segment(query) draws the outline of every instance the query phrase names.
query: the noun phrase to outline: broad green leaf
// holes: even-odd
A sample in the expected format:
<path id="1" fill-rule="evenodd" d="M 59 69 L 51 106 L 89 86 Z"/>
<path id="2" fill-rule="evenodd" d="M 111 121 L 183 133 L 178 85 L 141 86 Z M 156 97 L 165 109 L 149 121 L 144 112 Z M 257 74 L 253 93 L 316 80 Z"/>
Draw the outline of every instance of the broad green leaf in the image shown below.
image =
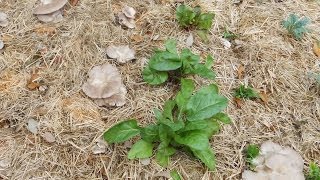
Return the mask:
<path id="1" fill-rule="evenodd" d="M 215 73 L 210 69 L 212 68 L 208 69 L 206 66 L 208 65 L 202 64 L 199 64 L 195 65 L 192 72 L 190 73 L 195 74 L 196 74 L 204 78 L 213 79 L 215 79 Z"/>
<path id="2" fill-rule="evenodd" d="M 200 56 L 198 55 L 193 54 L 189 49 L 183 49 L 180 55 L 180 56 L 182 63 L 182 69 L 184 74 L 191 74 L 194 70 L 194 66 L 198 64 L 200 60 Z"/>
<path id="3" fill-rule="evenodd" d="M 213 57 L 210 55 L 208 55 L 206 61 L 205 66 L 207 67 L 205 68 L 211 69 L 212 66 L 214 61 Z"/>
<path id="4" fill-rule="evenodd" d="M 165 46 L 167 51 L 173 54 L 177 54 L 176 43 L 176 41 L 172 39 L 170 39 L 165 42 Z"/>
<path id="5" fill-rule="evenodd" d="M 230 124 L 231 123 L 231 119 L 230 118 L 227 114 L 223 113 L 217 113 L 217 114 L 212 117 L 212 118 L 220 121 L 225 124 Z"/>
<path id="6" fill-rule="evenodd" d="M 166 146 L 166 147 L 159 148 L 157 151 L 156 155 L 156 159 L 157 163 L 163 167 L 164 167 L 168 166 L 170 159 L 170 155 L 171 157 L 174 153 L 175 155 L 176 150 L 172 147 L 170 147 Z"/>
<path id="7" fill-rule="evenodd" d="M 191 8 L 183 4 L 178 7 L 177 6 L 176 13 L 176 17 L 180 25 L 181 26 L 185 28 L 186 27 L 187 27 L 192 24 L 196 15 Z"/>
<path id="8" fill-rule="evenodd" d="M 164 118 L 159 121 L 159 122 L 165 125 L 166 125 L 171 128 L 172 132 L 173 130 L 174 132 L 179 130 L 183 128 L 184 126 L 184 122 L 180 120 L 174 121 L 171 120 L 166 118 Z"/>
<path id="9" fill-rule="evenodd" d="M 137 124 L 137 121 L 133 119 L 131 120 L 129 120 L 121 122 L 112 127 L 104 133 L 104 139 L 109 143 L 118 143 L 126 141 L 140 133 L 140 128 Z"/>
<path id="10" fill-rule="evenodd" d="M 159 136 L 158 135 L 159 129 L 158 125 L 154 124 L 150 124 L 152 125 L 149 125 L 143 128 L 141 128 L 141 138 L 146 141 L 151 142 L 153 142 L 159 140 Z"/>
<path id="11" fill-rule="evenodd" d="M 134 144 L 128 153 L 128 159 L 143 158 L 147 158 L 152 156 L 153 144 L 150 142 L 145 141 L 143 140 L 139 140 Z"/>
<path id="12" fill-rule="evenodd" d="M 195 88 L 195 86 L 192 80 L 190 79 L 181 79 L 181 88 L 180 92 L 182 93 L 183 97 L 188 98 L 191 96 Z"/>
<path id="13" fill-rule="evenodd" d="M 159 121 L 163 118 L 162 112 L 158 109 L 154 109 L 154 114 L 156 119 Z"/>
<path id="14" fill-rule="evenodd" d="M 170 118 L 168 119 L 173 120 L 173 117 L 172 112 L 176 104 L 177 103 L 173 100 L 167 100 L 164 105 L 163 117 L 166 118 Z"/>
<path id="15" fill-rule="evenodd" d="M 215 157 L 214 153 L 210 147 L 205 148 L 207 149 L 201 150 L 192 149 L 192 151 L 196 157 L 200 159 L 208 168 L 210 170 L 214 170 L 215 168 Z"/>
<path id="16" fill-rule="evenodd" d="M 144 82 L 145 80 L 148 84 L 155 85 L 161 84 L 165 82 L 168 78 L 168 73 L 164 71 L 157 71 L 152 69 L 148 66 L 144 68 L 143 73 L 142 71 Z"/>
<path id="17" fill-rule="evenodd" d="M 203 14 L 199 15 L 197 19 L 195 20 L 197 24 L 198 29 L 203 30 L 209 30 L 211 27 L 213 22 L 214 14 L 212 13 L 201 13 Z"/>
<path id="18" fill-rule="evenodd" d="M 187 120 L 192 121 L 202 120 L 210 118 L 214 115 L 225 109 L 227 106 L 227 102 L 228 102 L 227 98 L 224 97 L 217 94 L 217 90 L 216 85 L 212 84 L 212 85 L 202 88 L 194 95 L 188 101 L 186 109 L 187 109 Z"/>
<path id="19" fill-rule="evenodd" d="M 181 178 L 177 170 L 174 170 L 170 172 L 170 175 L 173 180 L 181 180 Z"/>
<path id="20" fill-rule="evenodd" d="M 212 119 L 205 119 L 207 120 L 195 121 L 188 121 L 186 124 L 185 128 L 184 128 L 178 132 L 182 133 L 180 132 L 185 132 L 195 130 L 200 130 L 205 134 L 206 134 L 209 139 L 213 134 L 214 134 L 219 131 L 220 127 L 219 123 Z"/>
<path id="21" fill-rule="evenodd" d="M 174 139 L 177 143 L 185 145 L 193 149 L 199 150 L 203 150 L 208 148 L 207 147 L 209 146 L 209 141 L 207 135 L 200 131 L 201 130 L 196 130 L 194 131 L 189 131 L 180 135 L 175 135 Z"/>
<path id="22" fill-rule="evenodd" d="M 206 30 L 198 30 L 196 31 L 201 40 L 205 42 L 206 43 L 208 43 L 209 39 L 208 38 L 208 31 Z"/>
<path id="23" fill-rule="evenodd" d="M 151 58 L 149 62 L 149 64 L 150 68 L 151 68 L 158 71 L 166 71 L 175 70 L 181 67 L 182 65 L 182 63 L 178 54 L 173 53 L 166 51 L 162 51 L 164 52 L 156 52 Z"/>
<path id="24" fill-rule="evenodd" d="M 161 143 L 160 142 L 159 148 L 168 146 L 171 141 L 173 137 L 174 133 L 171 128 L 166 125 L 162 124 L 160 124 L 159 127 L 159 136 Z"/>

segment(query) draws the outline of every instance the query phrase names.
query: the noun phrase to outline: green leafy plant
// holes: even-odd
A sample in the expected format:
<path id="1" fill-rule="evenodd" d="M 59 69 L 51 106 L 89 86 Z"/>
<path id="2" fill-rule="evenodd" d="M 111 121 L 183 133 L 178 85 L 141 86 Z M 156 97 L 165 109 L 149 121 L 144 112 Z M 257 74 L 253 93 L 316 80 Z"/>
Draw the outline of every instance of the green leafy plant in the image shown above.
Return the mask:
<path id="1" fill-rule="evenodd" d="M 320 169 L 318 165 L 316 163 L 312 162 L 311 162 L 309 166 L 309 172 L 306 178 L 306 180 L 320 180 Z"/>
<path id="2" fill-rule="evenodd" d="M 235 89 L 234 92 L 233 96 L 237 98 L 252 99 L 261 97 L 259 95 L 253 88 L 249 87 L 246 88 L 244 85 L 240 85 L 240 87 Z"/>
<path id="3" fill-rule="evenodd" d="M 172 40 L 167 40 L 165 43 L 166 50 L 156 50 L 152 57 L 150 59 L 148 65 L 144 69 L 142 73 L 143 75 L 143 79 L 148 83 L 152 85 L 156 85 L 164 83 L 169 77 L 169 73 L 170 73 L 179 78 L 183 75 L 192 74 L 196 74 L 201 76 L 205 78 L 214 79 L 216 74 L 210 69 L 213 63 L 213 59 L 210 55 L 208 56 L 205 64 L 200 64 L 200 56 L 194 54 L 188 49 L 183 49 L 180 54 L 178 52 L 176 48 L 176 41 Z"/>
<path id="4" fill-rule="evenodd" d="M 256 145 L 254 145 L 250 144 L 246 149 L 245 151 L 246 155 L 246 159 L 247 163 L 249 163 L 251 169 L 253 169 L 254 168 L 253 159 L 257 157 L 259 154 L 260 150 L 258 146 Z"/>
<path id="5" fill-rule="evenodd" d="M 177 94 L 175 99 L 166 101 L 162 111 L 156 108 L 154 111 L 156 123 L 142 127 L 138 126 L 136 120 L 127 120 L 119 123 L 112 127 L 104 133 L 104 139 L 109 143 L 120 143 L 128 140 L 140 134 L 141 139 L 136 142 L 128 153 L 128 158 L 131 159 L 151 157 L 154 147 L 157 146 L 155 157 L 159 165 L 165 167 L 169 164 L 170 156 L 174 155 L 177 150 L 185 151 L 199 159 L 212 171 L 215 167 L 215 158 L 213 150 L 210 148 L 209 141 L 212 135 L 218 132 L 220 128 L 220 123 L 229 124 L 231 121 L 227 114 L 220 112 L 227 107 L 228 99 L 218 94 L 218 87 L 214 84 L 203 87 L 194 93 L 195 86 L 192 80 L 188 79 L 181 79 L 181 89 Z"/>
<path id="6" fill-rule="evenodd" d="M 308 30 L 305 26 L 309 24 L 309 19 L 305 17 L 301 18 L 300 18 L 295 14 L 290 14 L 287 20 L 284 20 L 282 23 L 283 27 L 287 29 L 288 33 L 292 35 L 295 39 L 300 40 L 301 40 L 303 35 L 308 32 Z"/>
<path id="7" fill-rule="evenodd" d="M 225 28 L 225 29 L 223 33 L 223 38 L 230 40 L 233 40 L 237 38 L 238 36 L 238 35 L 230 31 L 229 31 Z"/>
<path id="8" fill-rule="evenodd" d="M 198 6 L 192 9 L 192 8 L 183 4 L 179 6 L 178 6 L 176 10 L 176 18 L 181 27 L 185 28 L 196 27 L 198 34 L 203 40 L 207 40 L 207 34 L 213 23 L 213 19 L 215 15 L 212 13 L 203 13 L 201 12 L 201 8 Z"/>

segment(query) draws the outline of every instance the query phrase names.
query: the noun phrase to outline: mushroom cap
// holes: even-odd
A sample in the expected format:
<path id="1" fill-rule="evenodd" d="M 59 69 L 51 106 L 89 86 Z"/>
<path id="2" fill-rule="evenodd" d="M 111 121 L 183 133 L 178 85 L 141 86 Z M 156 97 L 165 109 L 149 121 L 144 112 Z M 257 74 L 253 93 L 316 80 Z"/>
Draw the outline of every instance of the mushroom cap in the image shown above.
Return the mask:
<path id="1" fill-rule="evenodd" d="M 89 77 L 87 81 L 83 84 L 82 89 L 86 95 L 87 95 L 92 98 L 107 98 L 112 96 L 113 95 L 118 93 L 122 84 L 121 81 L 121 77 L 119 72 L 116 67 L 115 67 L 110 64 L 103 64 L 105 65 L 97 66 L 93 67 L 88 73 Z"/>
<path id="2" fill-rule="evenodd" d="M 34 9 L 34 14 L 38 15 L 49 14 L 59 10 L 60 9 L 69 1 L 67 0 L 52 0 L 51 3 L 48 3 L 48 2 L 50 1 L 45 1 L 40 5 Z M 47 3 L 49 4 L 46 4 L 44 3 Z"/>
<path id="3" fill-rule="evenodd" d="M 43 22 L 58 22 L 62 20 L 63 19 L 62 12 L 59 10 L 52 13 L 48 14 L 46 14 L 36 15 L 39 20 Z"/>
<path id="4" fill-rule="evenodd" d="M 8 18 L 7 20 L 8 17 L 6 13 L 0 12 L 0 27 L 6 27 L 9 23 Z"/>
<path id="5" fill-rule="evenodd" d="M 125 5 L 123 9 L 122 10 L 123 14 L 128 18 L 133 19 L 135 18 L 136 10 L 133 8 L 129 6 Z"/>
<path id="6" fill-rule="evenodd" d="M 126 99 L 125 96 L 127 92 L 123 84 L 120 88 L 120 91 L 116 94 L 115 94 L 110 97 L 106 98 L 94 99 L 94 102 L 99 106 L 115 106 L 119 107 L 124 105 L 126 103 Z"/>
<path id="7" fill-rule="evenodd" d="M 118 59 L 116 60 L 121 63 L 125 63 L 130 60 L 135 59 L 135 52 L 132 48 L 131 50 L 128 45 L 122 46 L 114 46 L 112 45 L 107 47 L 106 52 L 107 56 L 114 59 Z"/>
<path id="8" fill-rule="evenodd" d="M 136 27 L 134 19 L 128 18 L 124 13 L 120 12 L 121 13 L 118 13 L 119 22 L 120 24 L 125 26 L 131 29 L 135 28 Z"/>

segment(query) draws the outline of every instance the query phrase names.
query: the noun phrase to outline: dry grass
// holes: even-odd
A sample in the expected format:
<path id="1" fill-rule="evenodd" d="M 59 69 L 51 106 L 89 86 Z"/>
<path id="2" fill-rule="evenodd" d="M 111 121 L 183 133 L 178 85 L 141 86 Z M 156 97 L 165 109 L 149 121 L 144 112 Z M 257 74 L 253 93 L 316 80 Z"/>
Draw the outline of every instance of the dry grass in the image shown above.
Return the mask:
<path id="1" fill-rule="evenodd" d="M 125 0 L 121 1 L 103 0 L 80 0 L 80 4 L 74 8 L 67 5 L 64 22 L 44 25 L 56 28 L 56 33 L 52 35 L 39 34 L 34 31 L 40 24 L 31 12 L 37 0 L 0 0 L 1 11 L 6 12 L 10 18 L 10 26 L 0 29 L 0 33 L 6 47 L 0 54 L 0 161 L 9 161 L 8 166 L 0 170 L 0 179 L 142 179 L 162 179 L 154 175 L 166 170 L 157 165 L 153 159 L 149 166 L 142 166 L 139 161 L 129 161 L 126 157 L 128 149 L 122 145 L 109 145 L 107 153 L 100 155 L 93 155 L 90 148 L 106 129 L 125 118 L 137 118 L 141 124 L 154 122 L 152 111 L 153 107 L 160 107 L 165 100 L 173 96 L 177 85 L 171 84 L 156 87 L 146 86 L 141 77 L 141 70 L 143 66 L 143 59 L 150 57 L 154 48 L 162 45 L 164 40 L 170 37 L 178 40 L 180 48 L 184 46 L 184 41 L 189 33 L 179 28 L 173 16 L 176 4 L 158 0 Z M 267 0 L 245 0 L 238 5 L 222 0 L 213 1 L 207 0 L 202 2 L 203 7 L 216 13 L 215 23 L 211 31 L 210 42 L 205 45 L 197 38 L 192 50 L 201 54 L 213 54 L 216 58 L 215 70 L 218 74 L 217 81 L 223 94 L 231 100 L 227 112 L 233 118 L 233 123 L 224 127 L 221 132 L 212 138 L 211 144 L 216 153 L 217 167 L 216 172 L 209 172 L 197 161 L 182 153 L 175 155 L 168 169 L 177 168 L 184 178 L 192 180 L 229 179 L 240 179 L 241 173 L 246 167 L 242 151 L 248 143 L 261 143 L 266 140 L 272 140 L 281 144 L 291 146 L 303 156 L 306 168 L 310 161 L 320 162 L 320 92 L 313 79 L 308 76 L 308 72 L 319 72 L 319 60 L 312 52 L 312 45 L 316 37 L 320 40 L 320 20 L 319 1 Z M 102 50 L 111 44 L 128 44 L 137 51 L 137 61 L 118 66 L 128 91 L 126 106 L 116 108 L 99 108 L 81 92 L 81 86 L 86 78 L 86 74 L 93 66 L 107 62 L 114 63 L 106 58 Z M 291 39 L 279 23 L 292 12 L 309 17 L 312 21 L 311 32 L 300 42 Z M 232 101 L 232 89 L 242 83 L 248 83 L 269 93 L 269 102 L 267 106 L 255 101 L 246 101 L 240 110 Z M 132 5 L 139 13 L 137 19 L 138 27 L 133 30 L 125 30 L 115 23 L 114 15 L 118 12 L 123 4 Z M 225 27 L 241 35 L 239 39 L 245 43 L 238 49 L 233 48 L 225 50 L 219 40 Z M 26 128 L 26 123 L 29 118 L 34 118 L 41 122 L 39 133 L 50 132 L 56 136 L 56 142 L 48 143 L 38 135 L 32 135 Z M 49 88 L 44 92 L 27 90 L 26 83 L 35 69 L 39 71 L 39 77 Z M 246 74 L 244 80 L 237 79 L 236 70 L 241 63 L 245 66 Z M 141 42 L 134 42 L 129 38 L 134 34 L 141 34 L 145 39 Z M 38 46 L 46 46 L 47 50 L 43 52 L 43 58 L 36 58 Z M 195 77 L 198 86 L 209 82 Z M 156 41 L 151 40 L 156 34 L 161 37 Z"/>

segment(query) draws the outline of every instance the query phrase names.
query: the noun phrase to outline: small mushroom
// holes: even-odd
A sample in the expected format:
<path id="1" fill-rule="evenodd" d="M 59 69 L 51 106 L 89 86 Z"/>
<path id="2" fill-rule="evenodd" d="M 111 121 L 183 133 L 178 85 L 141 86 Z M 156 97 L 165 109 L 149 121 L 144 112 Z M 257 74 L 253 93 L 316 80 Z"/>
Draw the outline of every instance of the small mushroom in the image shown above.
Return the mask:
<path id="1" fill-rule="evenodd" d="M 128 45 L 122 46 L 116 46 L 110 45 L 112 46 L 107 47 L 106 52 L 107 56 L 113 59 L 118 59 L 116 60 L 120 63 L 125 63 L 130 60 L 135 59 L 135 52 L 132 48 L 131 50 Z"/>
<path id="2" fill-rule="evenodd" d="M 253 159 L 253 164 L 256 165 L 256 172 L 245 170 L 242 175 L 243 180 L 272 180 L 281 179 L 300 180 L 304 180 L 303 169 L 303 160 L 301 156 L 297 152 L 292 149 L 288 147 L 282 147 L 279 145 L 270 141 L 267 141 L 261 145 L 261 149 L 260 154 L 257 158 Z"/>
<path id="3" fill-rule="evenodd" d="M 126 5 L 122 10 L 122 12 L 119 12 L 118 15 L 118 19 L 120 24 L 125 26 L 131 29 L 135 28 L 136 27 L 134 19 L 135 19 L 135 15 L 136 13 L 135 9 Z"/>
<path id="4" fill-rule="evenodd" d="M 122 10 L 122 11 L 126 17 L 131 18 L 129 19 L 134 19 L 135 17 L 136 12 L 135 9 L 126 5 L 125 6 Z"/>
<path id="5" fill-rule="evenodd" d="M 135 28 L 136 27 L 134 19 L 133 19 L 126 17 L 124 13 L 120 12 L 121 13 L 118 13 L 119 22 L 120 24 L 125 26 L 131 29 Z"/>
<path id="6" fill-rule="evenodd" d="M 82 89 L 85 94 L 94 100 L 95 103 L 100 106 L 123 106 L 125 103 L 125 96 L 127 92 L 125 87 L 122 82 L 120 74 L 116 67 L 115 67 L 110 64 L 103 64 L 105 65 L 97 66 L 93 67 L 88 73 L 89 77 L 87 81 L 83 84 Z"/>
<path id="7" fill-rule="evenodd" d="M 0 27 L 4 27 L 8 26 L 9 23 L 7 14 L 6 14 L 2 12 L 0 12 Z"/>
<path id="8" fill-rule="evenodd" d="M 41 4 L 37 7 L 35 8 L 34 13 L 37 16 L 40 21 L 45 22 L 49 22 L 53 21 L 54 22 L 58 22 L 62 20 L 63 18 L 61 9 L 62 9 L 64 5 L 69 1 L 66 0 L 41 0 Z"/>

